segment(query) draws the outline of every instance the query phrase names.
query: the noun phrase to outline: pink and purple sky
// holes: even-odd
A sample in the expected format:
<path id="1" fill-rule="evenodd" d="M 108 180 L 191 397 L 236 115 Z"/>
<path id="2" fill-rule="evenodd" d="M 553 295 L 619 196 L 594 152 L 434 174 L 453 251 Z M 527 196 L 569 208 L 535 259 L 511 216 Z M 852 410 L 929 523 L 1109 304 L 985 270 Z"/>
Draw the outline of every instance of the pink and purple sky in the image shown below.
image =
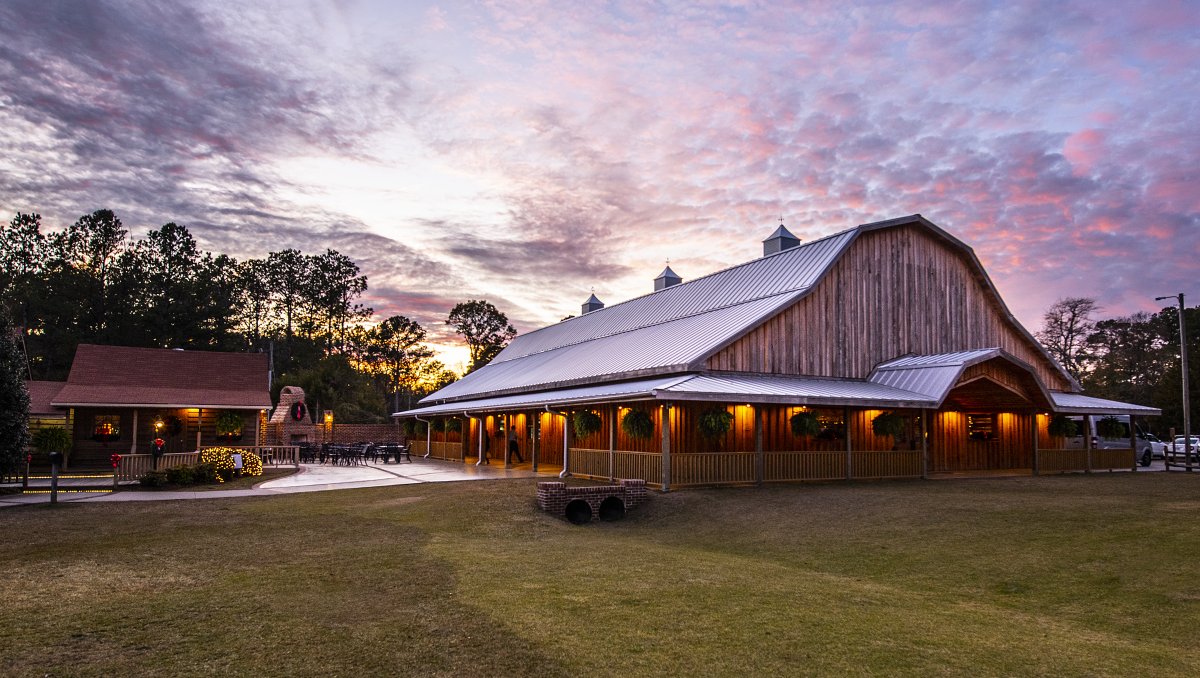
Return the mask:
<path id="1" fill-rule="evenodd" d="M 399 313 L 421 321 L 444 347 L 454 343 L 442 322 L 453 304 L 471 298 L 489 298 L 524 332 L 577 312 L 592 290 L 609 305 L 647 292 L 666 261 L 686 280 L 753 258 L 780 218 L 805 241 L 863 223 L 919 212 L 974 247 L 1012 311 L 1034 332 L 1046 307 L 1061 296 L 1095 296 L 1108 316 L 1161 307 L 1152 297 L 1200 288 L 1200 2 L 1142 2 L 661 2 L 129 2 L 6 0 L 0 4 L 0 212 L 37 211 L 52 230 L 98 208 L 112 208 L 138 237 L 168 221 L 186 224 L 204 248 L 247 258 L 291 246 L 316 254 L 330 246 L 352 257 L 371 280 L 367 300 L 380 318 Z M 457 367 L 466 352 L 446 351 L 445 359 Z"/>

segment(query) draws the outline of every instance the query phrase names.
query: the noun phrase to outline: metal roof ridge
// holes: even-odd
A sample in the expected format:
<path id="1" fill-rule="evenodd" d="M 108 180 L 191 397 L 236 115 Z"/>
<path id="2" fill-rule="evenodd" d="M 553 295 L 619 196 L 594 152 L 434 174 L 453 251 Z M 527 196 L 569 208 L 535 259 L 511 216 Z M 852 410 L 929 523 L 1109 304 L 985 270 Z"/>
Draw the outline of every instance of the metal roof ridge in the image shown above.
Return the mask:
<path id="1" fill-rule="evenodd" d="M 862 225 L 842 230 L 802 244 L 796 247 L 767 255 L 757 257 L 753 259 L 691 279 L 661 290 L 657 290 L 609 305 L 602 309 L 583 315 L 571 317 L 559 322 L 541 327 L 521 335 L 527 337 L 549 329 L 558 327 L 584 317 L 590 318 L 596 314 L 607 312 L 633 302 L 670 290 L 685 289 L 687 285 L 692 285 L 713 276 L 753 264 L 767 258 L 774 257 L 785 254 L 794 254 L 824 241 L 849 234 L 862 228 Z M 753 301 L 775 295 L 766 295 L 748 301 Z M 831 261 L 829 265 L 835 263 Z"/>

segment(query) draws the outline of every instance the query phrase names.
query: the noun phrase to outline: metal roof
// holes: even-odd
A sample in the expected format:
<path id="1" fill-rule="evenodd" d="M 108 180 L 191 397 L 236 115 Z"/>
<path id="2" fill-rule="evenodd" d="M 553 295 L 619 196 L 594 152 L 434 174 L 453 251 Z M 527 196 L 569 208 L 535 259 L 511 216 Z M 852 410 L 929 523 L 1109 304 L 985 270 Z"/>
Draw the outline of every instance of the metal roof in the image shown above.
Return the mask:
<path id="1" fill-rule="evenodd" d="M 1075 393 L 1051 392 L 1051 396 L 1056 412 L 1086 414 L 1127 414 L 1147 416 L 1158 416 L 1162 414 L 1160 409 L 1087 396 Z"/>
<path id="2" fill-rule="evenodd" d="M 787 403 L 802 405 L 846 405 L 896 407 L 931 407 L 935 401 L 918 393 L 860 380 L 754 375 L 702 374 L 661 389 L 655 397 L 671 399 L 708 399 L 732 401 Z"/>
<path id="3" fill-rule="evenodd" d="M 392 416 L 433 416 L 456 415 L 464 412 L 509 411 L 542 407 L 546 405 L 567 405 L 592 403 L 614 400 L 625 401 L 650 397 L 653 391 L 689 377 L 676 375 L 634 381 L 568 388 L 534 393 L 525 393 L 466 401 L 440 404 L 396 413 Z"/>
<path id="4" fill-rule="evenodd" d="M 505 362 L 533 354 L 700 314 L 783 293 L 804 291 L 813 286 L 857 232 L 853 229 L 689 281 L 515 337 L 511 342 L 491 363 Z"/>
<path id="5" fill-rule="evenodd" d="M 871 382 L 917 393 L 932 399 L 939 405 L 959 378 L 966 366 L 1002 355 L 1002 351 L 996 347 L 943 354 L 907 356 L 878 365 L 867 380 Z"/>
<path id="6" fill-rule="evenodd" d="M 580 343 L 570 344 L 514 360 L 494 361 L 422 400 L 422 404 L 454 399 L 462 399 L 483 394 L 498 395 L 540 387 L 566 386 L 601 379 L 608 381 L 631 377 L 648 376 L 647 371 L 688 371 L 691 365 L 762 318 L 766 317 L 793 301 L 797 293 L 789 292 Z"/>

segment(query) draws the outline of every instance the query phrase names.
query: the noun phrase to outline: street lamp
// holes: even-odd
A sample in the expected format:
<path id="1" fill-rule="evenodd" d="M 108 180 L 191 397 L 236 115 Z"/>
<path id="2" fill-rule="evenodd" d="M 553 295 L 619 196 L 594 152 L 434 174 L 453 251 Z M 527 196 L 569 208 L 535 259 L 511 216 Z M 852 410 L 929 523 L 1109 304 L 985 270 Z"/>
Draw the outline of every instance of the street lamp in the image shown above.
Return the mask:
<path id="1" fill-rule="evenodd" d="M 1177 297 L 1179 308 L 1179 325 L 1181 356 L 1182 384 L 1182 398 L 1185 450 L 1185 462 L 1190 466 L 1191 461 L 1190 412 L 1188 374 L 1188 355 L 1184 315 L 1185 309 L 1184 293 L 1179 293 Z M 1171 299 L 1171 296 L 1155 297 L 1156 301 Z"/>

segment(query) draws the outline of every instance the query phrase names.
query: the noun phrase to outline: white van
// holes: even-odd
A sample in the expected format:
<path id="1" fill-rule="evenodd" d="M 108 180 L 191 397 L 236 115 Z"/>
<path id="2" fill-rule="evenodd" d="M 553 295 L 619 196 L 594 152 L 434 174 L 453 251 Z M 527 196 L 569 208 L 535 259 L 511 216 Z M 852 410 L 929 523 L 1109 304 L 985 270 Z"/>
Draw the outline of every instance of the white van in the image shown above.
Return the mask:
<path id="1" fill-rule="evenodd" d="M 1092 415 L 1091 420 L 1092 427 L 1087 433 L 1091 437 L 1093 449 L 1120 449 L 1129 447 L 1129 415 Z M 1142 430 L 1140 426 L 1136 429 L 1136 449 L 1137 459 L 1141 466 L 1145 467 L 1150 465 L 1153 458 L 1164 458 L 1166 445 L 1153 436 Z M 1122 433 L 1116 438 L 1102 438 L 1096 434 L 1096 424 L 1101 418 L 1115 418 L 1122 427 Z M 1080 434 L 1066 439 L 1067 449 L 1081 449 L 1085 447 L 1083 435 L 1085 416 L 1071 416 L 1067 418 L 1074 421 Z"/>

